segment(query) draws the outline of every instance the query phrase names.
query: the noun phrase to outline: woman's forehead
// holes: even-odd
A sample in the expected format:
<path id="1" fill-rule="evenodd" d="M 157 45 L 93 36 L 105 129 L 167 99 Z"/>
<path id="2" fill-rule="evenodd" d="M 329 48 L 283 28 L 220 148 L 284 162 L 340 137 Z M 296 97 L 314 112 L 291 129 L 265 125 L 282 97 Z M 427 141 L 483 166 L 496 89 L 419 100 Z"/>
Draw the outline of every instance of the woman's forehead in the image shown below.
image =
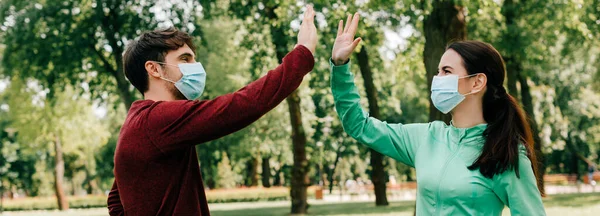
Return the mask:
<path id="1" fill-rule="evenodd" d="M 445 67 L 450 67 L 455 69 L 462 68 L 463 68 L 462 59 L 462 57 L 455 51 L 451 49 L 448 49 L 442 56 L 440 60 L 440 62 L 438 68 L 441 69 Z"/>

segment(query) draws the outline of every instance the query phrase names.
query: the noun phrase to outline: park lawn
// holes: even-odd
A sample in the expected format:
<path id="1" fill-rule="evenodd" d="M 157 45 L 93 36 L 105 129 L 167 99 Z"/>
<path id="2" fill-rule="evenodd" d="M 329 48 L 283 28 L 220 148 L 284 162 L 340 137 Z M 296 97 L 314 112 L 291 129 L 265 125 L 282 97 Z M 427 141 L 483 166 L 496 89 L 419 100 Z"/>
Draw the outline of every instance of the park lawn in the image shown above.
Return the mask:
<path id="1" fill-rule="evenodd" d="M 412 215 L 414 210 L 414 201 L 409 201 L 391 202 L 389 206 L 381 207 L 375 207 L 373 202 L 350 202 L 338 203 L 311 201 L 308 215 L 324 215 L 331 216 L 354 215 L 380 215 L 384 216 L 389 215 L 394 215 L 405 216 Z M 555 195 L 544 198 L 545 207 L 548 215 L 565 216 L 563 215 L 596 216 L 600 210 L 600 193 L 587 193 L 585 194 L 573 194 Z M 290 207 L 288 202 L 273 202 L 269 203 L 253 203 L 217 204 L 211 205 L 211 215 L 216 216 L 257 215 L 255 216 L 270 215 L 288 215 Z M 510 211 L 506 208 L 503 215 L 510 215 Z"/>
<path id="2" fill-rule="evenodd" d="M 358 215 L 407 216 L 412 215 L 414 208 L 414 201 L 409 201 L 391 202 L 389 206 L 381 207 L 375 207 L 373 202 L 330 202 L 316 201 L 312 200 L 308 215 L 325 215 L 329 216 Z M 573 194 L 555 195 L 543 198 L 548 216 L 563 216 L 567 215 L 588 216 L 596 216 L 600 210 L 600 193 L 587 193 L 583 194 Z M 290 205 L 289 201 L 271 201 L 268 202 L 217 203 L 209 204 L 212 216 L 234 216 L 245 215 L 267 216 L 272 215 L 276 216 L 289 215 L 289 209 Z M 86 209 L 70 210 L 65 212 L 51 211 L 4 212 L 3 216 L 77 216 L 81 215 L 92 216 L 104 216 L 108 214 L 106 208 L 95 208 L 93 209 Z M 511 215 L 506 208 L 503 215 Z"/>

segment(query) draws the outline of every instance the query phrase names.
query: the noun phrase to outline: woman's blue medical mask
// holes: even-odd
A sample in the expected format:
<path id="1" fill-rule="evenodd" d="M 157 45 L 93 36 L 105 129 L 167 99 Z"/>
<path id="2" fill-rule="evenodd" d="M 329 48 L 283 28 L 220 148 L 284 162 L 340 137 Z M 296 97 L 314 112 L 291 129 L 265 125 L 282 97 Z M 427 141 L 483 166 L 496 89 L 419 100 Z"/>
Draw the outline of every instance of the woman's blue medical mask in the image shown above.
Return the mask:
<path id="1" fill-rule="evenodd" d="M 458 83 L 459 79 L 471 77 L 478 75 L 476 74 L 466 76 L 462 77 L 455 75 L 438 76 L 434 76 L 433 79 L 431 89 L 431 98 L 434 105 L 439 111 L 445 114 L 449 113 L 453 109 L 464 100 L 467 95 L 474 94 L 470 93 L 463 95 L 458 92 Z"/>
<path id="2" fill-rule="evenodd" d="M 194 100 L 200 97 L 203 92 L 205 87 L 206 77 L 206 73 L 201 63 L 183 63 L 176 65 L 169 64 L 162 62 L 155 62 L 164 65 L 170 65 L 176 67 L 178 67 L 183 75 L 181 79 L 176 82 L 165 78 L 161 76 L 161 80 L 162 79 L 169 82 L 174 83 L 175 87 L 189 100 Z"/>

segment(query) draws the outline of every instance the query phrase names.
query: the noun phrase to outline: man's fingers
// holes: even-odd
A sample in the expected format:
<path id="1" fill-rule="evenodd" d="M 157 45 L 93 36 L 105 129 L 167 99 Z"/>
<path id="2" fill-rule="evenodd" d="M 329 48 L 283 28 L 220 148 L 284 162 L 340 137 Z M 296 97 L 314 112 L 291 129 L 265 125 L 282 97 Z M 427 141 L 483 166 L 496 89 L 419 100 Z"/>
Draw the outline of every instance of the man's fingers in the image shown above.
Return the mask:
<path id="1" fill-rule="evenodd" d="M 305 7 L 307 8 L 306 9 L 304 13 L 303 19 L 304 21 L 308 21 L 310 17 L 312 14 L 311 9 L 313 8 L 309 5 Z"/>
<path id="2" fill-rule="evenodd" d="M 314 22 L 314 18 L 316 13 L 314 11 L 312 7 L 312 6 L 308 5 L 310 6 L 305 7 L 307 8 L 304 14 L 303 20 L 301 24 L 301 27 L 305 25 L 306 24 L 313 24 Z"/>
<path id="3" fill-rule="evenodd" d="M 309 10 L 308 5 L 303 15 L 303 20 L 305 21 L 309 15 Z"/>

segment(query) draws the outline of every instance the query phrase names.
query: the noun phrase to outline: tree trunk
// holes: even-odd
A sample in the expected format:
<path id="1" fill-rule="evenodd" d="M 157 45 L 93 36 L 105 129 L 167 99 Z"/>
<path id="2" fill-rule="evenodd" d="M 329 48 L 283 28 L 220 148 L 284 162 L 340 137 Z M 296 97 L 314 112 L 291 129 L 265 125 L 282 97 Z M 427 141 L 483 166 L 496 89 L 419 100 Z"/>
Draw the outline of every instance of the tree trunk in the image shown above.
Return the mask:
<path id="1" fill-rule="evenodd" d="M 74 196 L 76 195 L 76 189 L 77 187 L 75 182 L 72 178 L 70 182 L 71 183 L 72 191 L 71 190 L 71 195 Z"/>
<path id="2" fill-rule="evenodd" d="M 259 182 L 259 177 L 258 173 L 259 165 L 259 157 L 254 157 L 251 162 L 252 167 L 251 174 L 251 184 L 250 186 L 254 187 L 258 186 Z"/>
<path id="3" fill-rule="evenodd" d="M 308 171 L 308 162 L 305 149 L 306 143 L 306 136 L 302 124 L 302 120 L 300 108 L 300 98 L 296 89 L 287 99 L 292 127 L 292 134 L 294 165 L 292 168 L 291 191 L 292 204 L 291 211 L 294 214 L 302 214 L 307 213 L 308 206 L 307 199 L 307 188 L 309 181 L 307 173 Z"/>
<path id="4" fill-rule="evenodd" d="M 275 170 L 275 174 L 273 180 L 273 186 L 282 186 L 281 177 L 281 173 L 282 167 L 278 168 L 280 169 Z"/>
<path id="5" fill-rule="evenodd" d="M 518 92 L 517 85 L 518 81 L 517 74 L 521 69 L 520 66 L 513 57 L 509 54 L 504 57 L 503 57 L 506 63 L 507 79 L 507 81 L 508 93 L 514 97 L 519 101 L 518 95 L 522 95 Z"/>
<path id="6" fill-rule="evenodd" d="M 266 157 L 267 158 L 262 158 L 262 185 L 267 188 L 271 187 L 270 178 L 271 180 L 271 173 L 270 162 L 270 158 Z"/>
<path id="7" fill-rule="evenodd" d="M 246 172 L 248 176 L 247 175 L 246 182 L 246 186 L 250 186 L 253 187 L 258 186 L 258 178 L 259 180 L 258 173 L 258 164 L 259 162 L 258 157 L 252 157 L 251 159 L 247 161 L 246 165 L 247 169 Z"/>
<path id="8" fill-rule="evenodd" d="M 575 145 L 576 140 L 571 136 L 571 132 L 568 132 L 567 137 L 565 141 L 565 145 L 569 151 L 573 154 L 575 158 L 580 160 L 587 164 L 592 163 L 586 157 L 582 155 L 580 149 L 579 151 L 579 147 Z"/>
<path id="9" fill-rule="evenodd" d="M 466 22 L 464 14 L 464 7 L 454 4 L 454 1 L 446 0 L 438 0 L 433 2 L 433 9 L 429 15 L 425 18 L 423 26 L 425 35 L 424 62 L 426 68 L 428 84 L 429 89 L 431 89 L 431 83 L 434 75 L 436 75 L 438 71 L 438 65 L 448 43 L 454 40 L 463 40 L 467 38 Z M 451 120 L 451 115 L 445 115 L 437 110 L 430 99 L 430 121 L 438 120 L 442 120 L 447 123 Z"/>
<path id="10" fill-rule="evenodd" d="M 544 178 L 546 166 L 545 165 L 545 158 L 544 154 L 542 150 L 542 144 L 538 129 L 538 125 L 535 119 L 534 106 L 532 102 L 532 98 L 529 86 L 526 79 L 519 70 L 517 77 L 518 77 L 521 89 L 521 93 L 522 103 L 525 111 L 529 118 L 528 119 L 530 126 L 532 130 L 532 134 L 534 139 L 534 149 L 538 163 L 537 168 L 538 173 L 537 174 L 538 186 L 540 191 L 543 196 L 545 196 L 545 185 L 543 180 Z"/>
<path id="11" fill-rule="evenodd" d="M 273 183 L 274 186 L 281 186 L 283 185 L 281 176 L 282 174 L 283 167 L 286 165 L 280 161 L 282 161 L 281 155 L 279 155 L 277 161 L 279 161 L 279 168 L 275 170 L 275 173 Z"/>
<path id="12" fill-rule="evenodd" d="M 13 189 L 13 185 L 11 184 L 9 184 L 8 191 L 10 200 L 14 200 L 15 196 L 14 190 Z"/>
<path id="13" fill-rule="evenodd" d="M 301 105 L 301 101 L 297 89 L 286 98 L 288 106 L 291 126 L 292 126 L 293 162 L 291 182 L 291 189 L 290 193 L 291 197 L 291 214 L 303 214 L 307 213 L 308 206 L 307 199 L 307 188 L 309 184 L 308 171 L 308 162 L 305 148 L 307 140 L 302 121 Z M 287 52 L 287 41 L 288 39 L 284 28 L 280 25 L 271 25 L 270 31 L 273 44 L 274 42 L 276 54 L 279 64 L 281 64 Z M 266 17 L 275 22 L 278 18 L 275 12 L 275 8 L 265 8 Z"/>
<path id="14" fill-rule="evenodd" d="M 374 84 L 372 71 L 369 62 L 369 58 L 366 46 L 362 46 L 357 56 L 361 74 L 364 80 L 364 84 L 369 106 L 369 113 L 371 117 L 379 119 L 381 118 L 380 112 L 377 101 L 377 90 Z M 376 201 L 375 200 L 376 206 L 384 206 L 389 205 L 386 194 L 386 175 L 383 164 L 384 156 L 380 153 L 370 148 L 371 159 L 370 157 L 370 164 L 372 169 L 371 176 L 371 181 L 373 182 L 374 186 Z"/>
<path id="15" fill-rule="evenodd" d="M 0 214 L 4 213 L 3 212 L 4 191 L 4 186 L 3 181 L 0 180 Z"/>
<path id="16" fill-rule="evenodd" d="M 513 97 L 517 97 L 520 95 L 517 88 L 517 84 L 518 80 L 517 75 L 521 69 L 520 65 L 519 54 L 516 49 L 521 49 L 519 41 L 519 32 L 516 32 L 517 28 L 520 28 L 515 24 L 515 19 L 519 17 L 518 10 L 516 3 L 512 0 L 505 0 L 502 6 L 501 12 L 505 18 L 505 25 L 507 26 L 507 30 L 503 34 L 503 44 L 505 45 L 504 50 L 506 50 L 505 56 L 503 56 L 506 64 L 507 78 L 507 83 L 508 91 Z"/>
<path id="17" fill-rule="evenodd" d="M 535 115 L 529 86 L 527 82 L 527 78 L 523 75 L 521 59 L 522 59 L 522 48 L 520 40 L 519 28 L 515 20 L 517 20 L 521 14 L 519 10 L 521 7 L 512 0 L 505 0 L 502 6 L 501 12 L 505 18 L 505 23 L 508 29 L 503 33 L 503 38 L 506 50 L 505 56 L 507 75 L 507 84 L 509 93 L 518 100 L 520 96 L 520 100 L 528 117 L 529 122 L 531 127 L 534 140 L 534 149 L 538 163 L 535 165 L 538 171 L 536 178 L 537 178 L 539 190 L 544 197 L 545 193 L 543 177 L 545 173 L 545 161 L 542 149 L 541 139 L 539 135 L 537 122 L 535 120 Z M 520 94 L 519 93 L 517 87 L 517 81 L 520 85 Z"/>
<path id="18" fill-rule="evenodd" d="M 414 180 L 412 177 L 412 168 L 408 168 L 408 170 L 407 168 L 404 174 L 407 176 L 407 182 L 415 181 Z"/>
<path id="19" fill-rule="evenodd" d="M 294 214 L 301 214 L 306 213 L 308 207 L 307 200 L 307 187 L 309 183 L 307 174 L 308 166 L 308 162 L 305 151 L 306 139 L 305 133 L 302 124 L 302 120 L 300 108 L 300 98 L 296 89 L 286 100 L 288 105 L 292 127 L 293 156 L 294 164 L 292 168 L 291 191 L 292 203 L 291 212 Z"/>
<path id="20" fill-rule="evenodd" d="M 87 190 L 88 195 L 94 194 L 98 191 L 98 187 L 97 180 L 95 179 L 91 179 L 93 180 L 88 181 L 88 185 Z"/>
<path id="21" fill-rule="evenodd" d="M 330 171 L 329 176 L 328 174 L 329 188 L 329 194 L 332 194 L 332 190 L 334 186 L 334 177 L 337 166 L 341 157 L 341 153 L 342 145 L 340 145 L 337 150 L 336 153 L 336 157 L 334 161 L 333 167 Z"/>
<path id="22" fill-rule="evenodd" d="M 62 149 L 62 145 L 59 136 L 55 134 L 55 185 L 55 189 L 59 210 L 68 210 L 69 208 L 68 202 L 64 192 L 63 180 L 64 176 L 64 162 Z"/>
<path id="23" fill-rule="evenodd" d="M 576 175 L 576 179 L 579 180 L 579 159 L 575 153 L 572 153 L 572 158 L 571 156 L 572 161 L 571 166 L 571 173 L 575 175 Z"/>
<path id="24" fill-rule="evenodd" d="M 119 91 L 119 95 L 124 104 L 126 108 L 126 110 L 129 110 L 131 106 L 135 99 L 132 92 L 130 91 L 129 90 L 130 85 L 128 81 L 126 80 L 122 69 L 119 69 L 115 75 L 114 76 L 117 82 L 117 86 Z"/>

